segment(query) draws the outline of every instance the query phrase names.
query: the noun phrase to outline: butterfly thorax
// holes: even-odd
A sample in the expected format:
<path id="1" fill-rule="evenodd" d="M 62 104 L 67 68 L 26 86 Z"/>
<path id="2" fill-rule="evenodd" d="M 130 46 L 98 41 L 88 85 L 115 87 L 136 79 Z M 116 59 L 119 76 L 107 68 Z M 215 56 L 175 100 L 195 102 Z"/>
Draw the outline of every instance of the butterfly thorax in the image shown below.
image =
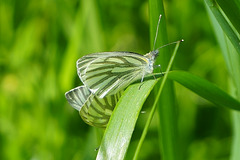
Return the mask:
<path id="1" fill-rule="evenodd" d="M 154 62 L 155 64 L 155 60 L 158 55 L 159 51 L 158 50 L 154 50 L 152 51 L 151 51 L 145 55 L 144 56 L 148 59 L 149 63 L 149 66 L 148 66 L 151 71 L 150 72 L 152 73 Z"/>

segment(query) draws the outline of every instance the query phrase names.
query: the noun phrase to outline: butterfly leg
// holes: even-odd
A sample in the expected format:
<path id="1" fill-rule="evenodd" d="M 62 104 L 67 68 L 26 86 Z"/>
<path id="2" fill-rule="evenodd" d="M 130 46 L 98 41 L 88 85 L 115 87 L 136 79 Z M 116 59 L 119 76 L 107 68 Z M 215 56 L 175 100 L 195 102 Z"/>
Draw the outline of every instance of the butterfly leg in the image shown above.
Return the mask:
<path id="1" fill-rule="evenodd" d="M 95 151 L 98 151 L 100 147 L 96 147 L 98 148 L 95 148 Z"/>
<path id="2" fill-rule="evenodd" d="M 160 72 L 163 76 L 163 73 L 161 69 L 161 65 L 160 64 L 158 65 L 154 65 L 154 68 L 160 68 Z M 156 79 L 155 75 L 153 75 L 154 79 Z"/>
<path id="3" fill-rule="evenodd" d="M 143 82 L 145 74 L 143 71 L 143 75 L 141 79 L 141 85 L 139 87 L 139 91 L 140 89 L 144 82 Z"/>
<path id="4" fill-rule="evenodd" d="M 141 79 L 141 84 L 143 82 L 144 78 L 144 72 L 143 75 Z"/>
<path id="5" fill-rule="evenodd" d="M 139 85 L 139 91 L 140 89 L 144 83 L 145 82 L 141 83 L 140 87 Z"/>
<path id="6" fill-rule="evenodd" d="M 159 65 L 154 65 L 154 68 L 160 68 L 160 73 L 162 74 L 163 73 L 161 67 L 160 63 Z"/>

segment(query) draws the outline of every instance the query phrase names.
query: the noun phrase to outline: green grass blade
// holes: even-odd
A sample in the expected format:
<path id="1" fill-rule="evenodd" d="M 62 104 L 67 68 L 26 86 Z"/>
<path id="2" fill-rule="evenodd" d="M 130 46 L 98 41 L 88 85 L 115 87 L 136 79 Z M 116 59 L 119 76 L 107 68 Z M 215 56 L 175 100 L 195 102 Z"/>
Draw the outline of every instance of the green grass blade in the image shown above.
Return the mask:
<path id="1" fill-rule="evenodd" d="M 216 36 L 219 44 L 221 48 L 224 59 L 228 68 L 228 71 L 231 78 L 229 82 L 230 82 L 230 92 L 232 96 L 240 100 L 240 59 L 239 55 L 228 39 L 223 32 L 221 28 L 211 11 L 207 10 Z M 227 1 L 217 0 L 218 4 L 220 5 L 222 9 L 234 26 L 238 31 L 239 34 L 240 30 L 239 27 L 240 25 L 240 20 L 236 20 L 239 19 L 240 1 L 232 0 L 234 1 Z M 233 131 L 231 155 L 230 159 L 232 160 L 236 160 L 240 159 L 240 154 L 239 150 L 240 146 L 240 112 L 236 111 L 232 112 Z"/>
<path id="2" fill-rule="evenodd" d="M 170 61 L 165 74 L 161 83 L 160 88 L 157 95 L 152 108 L 148 119 L 144 128 L 144 130 L 141 137 L 138 145 L 133 159 L 136 160 L 138 156 L 144 140 L 146 136 L 151 122 L 153 118 L 154 114 L 156 110 L 157 104 L 159 100 L 161 94 L 169 73 L 170 69 L 171 68 L 175 57 L 180 43 L 180 41 L 179 41 L 176 46 L 173 54 Z"/>
<path id="3" fill-rule="evenodd" d="M 240 13 L 240 1 L 238 0 L 216 0 L 219 5 L 224 12 L 225 14 L 231 22 L 238 32 L 239 34 L 240 32 L 240 15 L 239 17 Z"/>
<path id="4" fill-rule="evenodd" d="M 175 97 L 173 85 L 171 81 L 167 81 L 164 87 L 160 98 L 157 105 L 158 109 L 159 119 L 160 117 L 159 124 L 159 135 L 161 135 L 159 143 L 160 152 L 163 159 L 171 160 L 175 160 L 179 159 L 178 154 L 179 149 L 178 148 L 178 142 L 177 138 L 178 133 L 177 126 L 177 121 L 176 117 L 177 113 L 175 102 Z M 168 43 L 167 29 L 166 24 L 164 8 L 163 1 L 161 0 L 149 0 L 150 23 L 151 44 L 153 47 L 154 37 L 156 33 L 157 21 L 160 13 L 162 14 L 162 18 L 160 23 L 158 37 L 156 43 L 156 48 Z M 172 53 L 168 47 L 160 48 L 159 56 L 154 64 L 160 64 L 163 71 L 167 70 L 166 69 Z M 158 85 L 154 91 L 156 95 L 161 84 L 156 84 Z M 157 98 L 159 97 L 154 97 Z"/>
<path id="5" fill-rule="evenodd" d="M 157 80 L 149 80 L 142 83 L 134 84 L 128 87 L 119 101 L 110 119 L 101 143 L 97 157 L 97 160 L 103 160 L 110 159 L 119 160 L 124 159 L 127 149 L 129 145 L 134 128 L 139 114 L 142 106 L 152 89 L 157 82 Z"/>
<path id="6" fill-rule="evenodd" d="M 205 1 L 207 5 L 210 9 L 220 25 L 223 30 L 235 48 L 240 55 L 240 47 L 239 43 L 240 41 L 238 37 L 233 30 L 227 21 L 222 14 L 215 0 L 205 0 Z"/>
<path id="7" fill-rule="evenodd" d="M 170 72 L 168 78 L 178 82 L 179 83 L 185 87 L 189 89 L 200 96 L 210 101 L 218 106 L 224 107 L 228 107 L 227 108 L 240 111 L 240 102 L 235 99 L 225 92 L 213 84 L 199 77 L 194 75 L 187 72 L 181 71 L 172 71 L 174 72 Z"/>
<path id="8" fill-rule="evenodd" d="M 149 4 L 150 24 L 150 35 L 151 45 L 151 49 L 155 49 L 159 47 L 168 43 L 166 28 L 166 23 L 164 10 L 163 6 L 163 2 L 158 0 L 149 0 Z M 155 38 L 157 26 L 158 21 L 160 13 L 162 15 L 159 28 L 159 32 L 157 37 L 156 44 L 155 48 L 152 48 L 155 46 L 153 46 Z M 161 51 L 165 53 L 166 51 L 167 53 L 168 48 L 162 48 Z M 169 61 L 165 62 L 165 66 L 163 67 L 167 67 L 168 62 Z M 169 58 L 170 56 L 171 55 L 166 56 Z M 161 56 L 161 55 L 162 54 L 158 55 Z"/>

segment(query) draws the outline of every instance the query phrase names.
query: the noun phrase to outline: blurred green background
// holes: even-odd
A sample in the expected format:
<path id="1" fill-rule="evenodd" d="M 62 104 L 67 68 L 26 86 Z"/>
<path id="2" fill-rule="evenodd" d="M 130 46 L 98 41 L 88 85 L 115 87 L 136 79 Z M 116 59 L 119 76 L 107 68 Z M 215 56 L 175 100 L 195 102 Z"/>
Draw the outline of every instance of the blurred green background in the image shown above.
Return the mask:
<path id="1" fill-rule="evenodd" d="M 150 51 L 149 32 L 149 18 L 148 1 L 131 0 L 127 1 L 117 0 L 86 0 L 74 0 L 70 1 L 64 0 L 53 1 L 44 0 L 40 1 L 26 0 L 19 1 L 13 0 L 0 0 L 0 83 L 1 87 L 0 96 L 0 159 L 94 159 L 97 152 L 95 150 L 99 145 L 101 139 L 98 135 L 101 130 L 86 125 L 81 119 L 77 111 L 70 107 L 64 96 L 65 92 L 81 84 L 76 71 L 76 60 L 86 54 L 105 51 L 131 51 L 144 54 Z M 165 1 L 165 8 L 167 19 L 167 28 L 170 42 L 182 39 L 186 40 L 181 45 L 176 58 L 174 69 L 185 70 L 200 76 L 216 84 L 226 92 L 228 87 L 228 76 L 223 58 L 217 44 L 202 0 Z M 231 120 L 228 109 L 220 109 L 177 84 L 175 84 L 179 114 L 178 120 L 179 124 L 181 152 L 180 159 L 199 160 L 216 159 L 220 160 L 229 159 L 231 143 Z M 159 153 L 157 119 L 152 124 L 140 155 L 140 159 L 159 159 L 162 153 Z M 127 159 L 132 156 L 146 120 L 147 115 L 143 113 L 140 117 L 133 135 L 131 144 L 127 155 Z M 142 110 L 150 111 L 148 102 L 152 102 L 154 98 L 151 94 Z"/>

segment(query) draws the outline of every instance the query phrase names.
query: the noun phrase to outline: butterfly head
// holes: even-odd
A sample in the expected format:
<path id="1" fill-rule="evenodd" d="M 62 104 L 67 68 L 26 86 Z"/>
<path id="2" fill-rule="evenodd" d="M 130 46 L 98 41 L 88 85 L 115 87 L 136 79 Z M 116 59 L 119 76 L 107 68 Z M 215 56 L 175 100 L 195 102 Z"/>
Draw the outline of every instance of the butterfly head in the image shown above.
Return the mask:
<path id="1" fill-rule="evenodd" d="M 146 72 L 151 73 L 152 73 L 153 69 L 153 67 L 156 57 L 158 56 L 159 50 L 154 50 L 150 52 L 145 55 L 144 55 L 148 60 L 148 68 L 147 66 L 148 71 Z"/>
<path id="2" fill-rule="evenodd" d="M 149 60 L 150 61 L 154 63 L 154 62 L 157 57 L 159 53 L 159 52 L 158 48 L 157 50 L 154 50 L 146 54 L 145 57 L 147 57 Z"/>

